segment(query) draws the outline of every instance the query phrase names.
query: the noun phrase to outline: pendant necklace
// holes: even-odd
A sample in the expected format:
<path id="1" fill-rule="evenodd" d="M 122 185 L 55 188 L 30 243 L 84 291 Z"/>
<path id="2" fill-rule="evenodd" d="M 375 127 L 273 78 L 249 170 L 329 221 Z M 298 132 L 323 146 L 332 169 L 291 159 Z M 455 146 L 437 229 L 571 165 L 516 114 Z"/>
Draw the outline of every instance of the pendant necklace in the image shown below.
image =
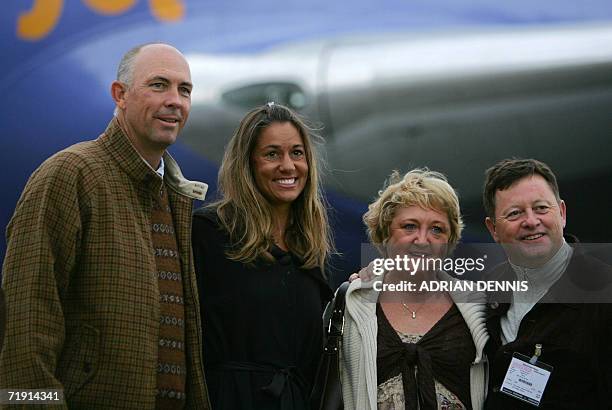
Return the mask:
<path id="1" fill-rule="evenodd" d="M 416 315 L 419 310 L 427 303 L 430 303 L 431 298 L 436 298 L 437 300 L 437 295 L 434 295 L 434 296 L 427 299 L 423 302 L 421 303 L 419 307 L 415 310 L 410 309 L 410 308 L 407 303 L 402 302 L 401 304 L 404 309 L 411 313 L 411 317 L 412 319 L 416 319 Z"/>
<path id="2" fill-rule="evenodd" d="M 407 311 L 411 313 L 411 315 L 412 319 L 416 319 L 416 313 L 422 308 L 423 304 L 422 304 L 415 310 L 410 309 L 407 304 L 402 302 L 401 304 Z"/>

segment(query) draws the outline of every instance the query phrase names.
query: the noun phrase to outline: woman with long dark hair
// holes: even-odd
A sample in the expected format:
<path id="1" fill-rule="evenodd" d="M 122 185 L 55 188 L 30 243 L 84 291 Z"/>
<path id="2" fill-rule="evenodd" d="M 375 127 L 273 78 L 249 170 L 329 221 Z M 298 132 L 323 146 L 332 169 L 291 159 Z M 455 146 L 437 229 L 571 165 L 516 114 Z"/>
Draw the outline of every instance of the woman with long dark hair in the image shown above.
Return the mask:
<path id="1" fill-rule="evenodd" d="M 228 145 L 220 168 L 218 188 L 220 200 L 194 213 L 193 245 L 202 311 L 204 362 L 210 399 L 214 409 L 306 409 L 322 347 L 322 315 L 325 304 L 333 296 L 322 271 L 332 246 L 325 203 L 320 190 L 317 155 L 312 132 L 302 119 L 286 107 L 271 102 L 247 113 Z"/>

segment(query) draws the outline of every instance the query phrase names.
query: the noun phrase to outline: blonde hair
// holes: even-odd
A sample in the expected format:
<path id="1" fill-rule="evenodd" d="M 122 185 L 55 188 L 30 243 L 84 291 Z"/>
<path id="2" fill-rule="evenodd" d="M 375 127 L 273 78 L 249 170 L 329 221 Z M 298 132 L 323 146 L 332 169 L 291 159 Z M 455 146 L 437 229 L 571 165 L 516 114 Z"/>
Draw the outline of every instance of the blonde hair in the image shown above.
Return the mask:
<path id="1" fill-rule="evenodd" d="M 312 139 L 318 138 L 299 116 L 286 107 L 275 103 L 268 103 L 247 113 L 227 146 L 218 176 L 218 191 L 222 198 L 210 206 L 215 207 L 221 223 L 229 235 L 232 246 L 226 253 L 229 259 L 251 264 L 256 258 L 269 256 L 268 250 L 273 243 L 274 219 L 274 211 L 269 202 L 258 189 L 251 163 L 252 153 L 263 130 L 271 124 L 288 122 L 295 126 L 301 136 L 308 165 L 308 177 L 303 191 L 291 205 L 290 219 L 285 234 L 285 241 L 290 251 L 303 260 L 303 268 L 312 268 L 319 267 L 323 271 L 326 258 L 334 249 L 329 227 L 325 200 L 320 186 L 317 153 Z"/>
<path id="2" fill-rule="evenodd" d="M 443 174 L 424 168 L 418 168 L 408 172 L 402 177 L 398 171 L 393 171 L 377 199 L 369 205 L 368 210 L 363 217 L 371 243 L 382 249 L 390 235 L 390 224 L 399 208 L 413 206 L 418 206 L 424 209 L 432 209 L 446 214 L 450 224 L 449 244 L 454 245 L 460 240 L 462 231 L 464 226 L 460 212 L 458 196 Z"/>

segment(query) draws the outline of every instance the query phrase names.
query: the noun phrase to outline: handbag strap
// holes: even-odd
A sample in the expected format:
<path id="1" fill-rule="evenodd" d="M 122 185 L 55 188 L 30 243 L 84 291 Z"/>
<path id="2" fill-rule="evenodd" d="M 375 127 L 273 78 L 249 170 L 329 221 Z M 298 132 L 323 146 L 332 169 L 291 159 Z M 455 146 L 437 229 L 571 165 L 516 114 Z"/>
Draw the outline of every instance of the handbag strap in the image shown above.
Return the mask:
<path id="1" fill-rule="evenodd" d="M 332 310 L 327 328 L 327 340 L 324 349 L 324 353 L 331 355 L 338 355 L 342 338 L 344 327 L 344 325 L 345 295 L 350 284 L 348 281 L 341 284 L 337 290 L 331 306 Z"/>
<path id="2" fill-rule="evenodd" d="M 349 285 L 347 281 L 338 288 L 334 297 L 327 308 L 325 313 L 326 319 L 324 332 L 325 336 L 324 351 L 318 366 L 316 378 L 311 395 L 311 405 L 312 409 L 323 410 L 338 410 L 343 409 L 342 392 L 340 378 L 340 351 L 344 326 L 345 295 Z"/>

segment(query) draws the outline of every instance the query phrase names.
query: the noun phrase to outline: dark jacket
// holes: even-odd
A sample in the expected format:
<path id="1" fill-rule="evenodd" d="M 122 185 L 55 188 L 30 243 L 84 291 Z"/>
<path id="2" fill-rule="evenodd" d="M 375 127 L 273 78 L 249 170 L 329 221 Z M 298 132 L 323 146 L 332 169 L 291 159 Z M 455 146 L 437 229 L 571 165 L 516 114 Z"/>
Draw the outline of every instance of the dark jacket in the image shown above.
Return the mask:
<path id="1" fill-rule="evenodd" d="M 194 212 L 192 242 L 202 310 L 202 322 L 205 323 L 203 350 L 208 356 L 204 361 L 212 408 L 216 410 L 247 410 L 282 409 L 305 410 L 322 350 L 322 317 L 324 306 L 332 296 L 332 292 L 319 269 L 301 269 L 301 263 L 295 255 L 273 248 L 274 262 L 256 261 L 249 265 L 228 259 L 225 253 L 231 246 L 228 235 L 222 228 L 214 210 L 205 208 Z"/>
<path id="2" fill-rule="evenodd" d="M 500 319 L 509 309 L 509 304 L 490 302 L 487 325 L 491 337 L 486 349 L 490 362 L 489 393 L 486 404 L 487 409 L 531 409 L 535 407 L 499 392 L 514 352 L 518 352 L 530 357 L 534 354 L 535 344 L 542 344 L 542 353 L 539 360 L 554 367 L 540 403 L 540 409 L 607 409 L 612 408 L 612 325 L 612 305 L 608 297 L 608 303 L 565 303 L 576 302 L 576 288 L 583 292 L 582 296 L 587 295 L 588 287 L 598 290 L 599 301 L 603 301 L 602 293 L 612 289 L 612 268 L 599 260 L 583 253 L 579 247 L 575 247 L 571 260 L 564 274 L 522 320 L 516 340 L 502 346 Z M 516 280 L 514 272 L 507 262 L 495 269 L 492 276 L 506 280 Z M 569 294 L 569 288 L 575 289 Z"/>

